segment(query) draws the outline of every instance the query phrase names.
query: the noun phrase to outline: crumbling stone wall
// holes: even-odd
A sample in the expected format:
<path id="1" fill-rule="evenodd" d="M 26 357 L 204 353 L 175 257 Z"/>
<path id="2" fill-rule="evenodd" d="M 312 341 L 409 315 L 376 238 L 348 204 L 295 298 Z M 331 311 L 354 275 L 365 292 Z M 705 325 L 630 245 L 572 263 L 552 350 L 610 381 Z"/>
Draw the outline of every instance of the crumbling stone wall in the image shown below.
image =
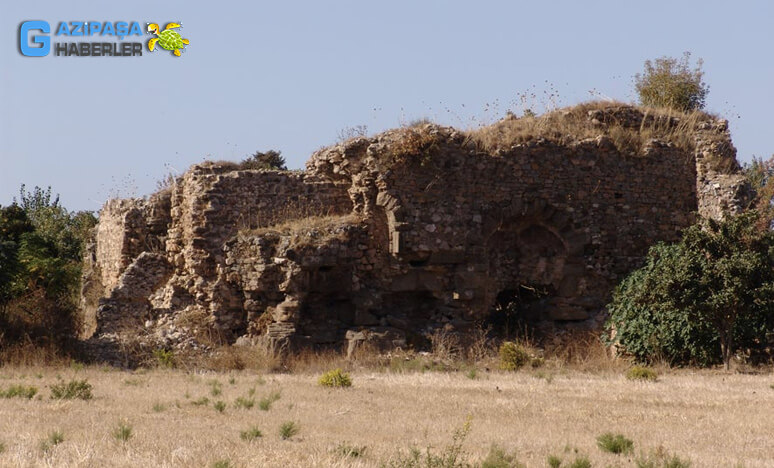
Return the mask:
<path id="1" fill-rule="evenodd" d="M 463 132 L 433 125 L 389 131 L 372 138 L 357 138 L 314 153 L 303 172 L 243 171 L 233 165 L 208 163 L 194 166 L 168 190 L 147 200 L 112 200 L 103 209 L 97 230 L 92 287 L 104 288 L 99 304 L 97 336 L 117 336 L 140 329 L 164 345 L 191 344 L 202 330 L 215 330 L 228 341 L 266 340 L 274 345 L 338 345 L 348 341 L 350 351 L 364 341 L 378 347 L 419 345 L 438 327 L 463 332 L 490 318 L 496 308 L 528 291 L 538 292 L 523 304 L 522 313 L 532 320 L 547 323 L 581 322 L 598 327 L 612 289 L 622 276 L 640 265 L 649 246 L 657 241 L 673 241 L 693 220 L 693 212 L 716 217 L 743 209 L 748 194 L 736 162 L 726 123 L 709 119 L 695 128 L 692 154 L 669 141 L 650 139 L 638 155 L 623 154 L 605 133 L 563 145 L 540 139 L 487 153 Z M 616 106 L 588 112 L 591 125 L 616 125 L 635 130 L 652 117 L 633 107 Z"/>

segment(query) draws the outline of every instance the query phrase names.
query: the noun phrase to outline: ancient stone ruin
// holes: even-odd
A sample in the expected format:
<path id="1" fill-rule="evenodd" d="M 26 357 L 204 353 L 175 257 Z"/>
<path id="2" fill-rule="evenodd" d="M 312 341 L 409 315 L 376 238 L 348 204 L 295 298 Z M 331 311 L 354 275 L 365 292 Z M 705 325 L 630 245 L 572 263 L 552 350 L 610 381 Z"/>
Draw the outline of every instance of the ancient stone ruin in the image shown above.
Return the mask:
<path id="1" fill-rule="evenodd" d="M 518 133 L 530 122 L 510 116 L 484 130 L 465 132 L 430 124 L 395 129 L 370 138 L 355 138 L 314 153 L 303 171 L 240 170 L 234 163 L 197 163 L 171 186 L 145 199 L 109 200 L 101 210 L 86 275 L 83 301 L 92 340 L 116 343 L 141 339 L 153 346 L 198 349 L 213 336 L 227 343 L 267 343 L 273 345 L 354 347 L 365 341 L 380 348 L 419 346 L 437 329 L 463 333 L 485 322 L 497 326 L 496 315 L 516 303 L 519 315 L 537 325 L 556 327 L 578 324 L 590 328 L 600 327 L 611 292 L 622 276 L 640 265 L 649 246 L 658 241 L 674 241 L 697 213 L 717 217 L 743 208 L 747 195 L 725 121 L 709 117 L 668 116 L 622 105 L 595 104 L 552 113 L 549 120 L 532 122 L 533 134 Z M 556 126 L 547 132 L 540 125 Z M 576 128 L 577 134 L 561 133 Z"/>

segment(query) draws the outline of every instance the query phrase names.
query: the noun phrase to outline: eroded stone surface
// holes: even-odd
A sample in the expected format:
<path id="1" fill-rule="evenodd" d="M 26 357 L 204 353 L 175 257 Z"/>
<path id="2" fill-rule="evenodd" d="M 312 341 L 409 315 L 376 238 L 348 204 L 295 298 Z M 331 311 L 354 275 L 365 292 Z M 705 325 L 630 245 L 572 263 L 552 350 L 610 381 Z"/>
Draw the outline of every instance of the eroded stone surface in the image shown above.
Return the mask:
<path id="1" fill-rule="evenodd" d="M 350 353 L 364 342 L 380 348 L 388 345 L 420 345 L 426 335 L 439 328 L 462 332 L 485 320 L 505 302 L 531 289 L 542 293 L 522 310 L 532 321 L 586 322 L 593 327 L 601 320 L 612 289 L 622 276 L 641 264 L 648 247 L 656 241 L 674 241 L 696 213 L 716 217 L 742 210 L 750 193 L 738 169 L 726 122 L 707 120 L 695 128 L 695 152 L 689 155 L 671 143 L 651 139 L 638 155 L 622 155 L 606 135 L 559 145 L 541 139 L 490 154 L 480 151 L 463 132 L 430 124 L 418 128 L 393 130 L 371 138 L 357 138 L 314 153 L 303 172 L 241 171 L 232 166 L 208 163 L 195 165 L 170 188 L 145 200 L 110 200 L 101 211 L 85 297 L 98 293 L 97 334 L 113 336 L 142 333 L 164 339 L 164 346 L 191 342 L 197 331 L 214 330 L 227 342 L 263 340 L 273 345 L 347 345 Z M 648 116 L 634 108 L 618 106 L 589 112 L 588 120 L 602 128 L 611 123 L 637 128 Z M 726 161 L 726 174 L 711 170 L 709 161 Z"/>

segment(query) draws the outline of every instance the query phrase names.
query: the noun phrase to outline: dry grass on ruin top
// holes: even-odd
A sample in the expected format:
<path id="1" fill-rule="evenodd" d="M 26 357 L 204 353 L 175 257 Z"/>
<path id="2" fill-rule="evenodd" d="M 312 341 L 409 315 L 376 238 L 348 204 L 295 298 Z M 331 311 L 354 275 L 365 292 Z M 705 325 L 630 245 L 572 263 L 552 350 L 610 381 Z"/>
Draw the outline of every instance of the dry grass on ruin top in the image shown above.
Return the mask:
<path id="1" fill-rule="evenodd" d="M 359 223 L 363 220 L 358 216 L 354 214 L 348 214 L 346 215 L 312 215 L 290 219 L 270 226 L 254 229 L 245 229 L 240 231 L 240 234 L 246 236 L 262 236 L 270 234 L 287 235 L 294 236 L 294 240 L 298 243 L 304 243 L 304 239 L 318 243 L 327 241 L 335 238 L 344 239 L 345 233 L 345 227 Z"/>
<path id="2" fill-rule="evenodd" d="M 539 116 L 509 117 L 491 125 L 470 131 L 468 134 L 485 152 L 494 153 L 499 150 L 507 150 L 512 146 L 544 139 L 557 144 L 571 144 L 580 140 L 607 135 L 622 154 L 639 155 L 649 140 L 654 139 L 672 143 L 687 152 L 692 152 L 694 148 L 694 133 L 698 124 L 718 118 L 701 111 L 686 113 L 677 110 L 638 107 L 616 102 L 594 101 L 571 107 L 555 110 Z M 639 113 L 644 115 L 639 125 L 633 125 L 627 117 Z M 600 121 L 597 116 L 606 118 Z"/>
<path id="3" fill-rule="evenodd" d="M 0 398 L 0 466 L 83 466 L 248 467 L 425 466 L 397 464 L 407 459 L 412 447 L 436 456 L 448 455 L 454 434 L 470 420 L 470 432 L 461 439 L 460 462 L 477 463 L 487 457 L 493 444 L 528 467 L 546 467 L 549 457 L 561 458 L 563 467 L 585 457 L 594 466 L 636 467 L 636 461 L 666 453 L 698 467 L 730 466 L 769 467 L 774 449 L 774 377 L 767 375 L 730 374 L 713 371 L 666 371 L 654 382 L 630 380 L 619 369 L 588 373 L 564 369 L 530 369 L 513 372 L 490 370 L 443 372 L 389 372 L 364 369 L 351 371 L 351 388 L 326 388 L 318 385 L 319 372 L 273 374 L 251 371 L 211 372 L 154 369 L 129 372 L 110 368 L 77 367 L 0 367 L 0 388 L 5 390 L 13 386 L 36 387 L 36 396 Z M 50 399 L 52 385 L 75 380 L 91 384 L 92 399 Z M 633 440 L 634 452 L 621 456 L 600 450 L 597 437 L 608 432 Z"/>

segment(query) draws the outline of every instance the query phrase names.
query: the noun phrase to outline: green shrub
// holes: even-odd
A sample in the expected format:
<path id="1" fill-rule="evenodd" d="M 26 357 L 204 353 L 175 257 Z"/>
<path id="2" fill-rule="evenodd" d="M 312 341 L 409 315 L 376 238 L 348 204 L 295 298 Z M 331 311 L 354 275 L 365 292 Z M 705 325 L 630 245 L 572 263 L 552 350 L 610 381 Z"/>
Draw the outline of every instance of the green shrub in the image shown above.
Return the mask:
<path id="1" fill-rule="evenodd" d="M 0 454 L 4 453 L 6 449 L 5 443 L 1 442 L 0 443 Z"/>
<path id="2" fill-rule="evenodd" d="M 209 403 L 210 399 L 206 397 L 202 397 L 198 399 L 191 402 L 192 405 L 197 406 L 207 406 Z"/>
<path id="3" fill-rule="evenodd" d="M 635 464 L 637 468 L 688 468 L 692 465 L 690 461 L 682 459 L 676 455 L 670 454 L 662 447 L 659 448 L 646 455 L 642 454 L 635 458 Z"/>
<path id="4" fill-rule="evenodd" d="M 217 381 L 213 381 L 209 383 L 211 387 L 210 392 L 212 396 L 218 396 L 222 394 L 222 385 Z"/>
<path id="5" fill-rule="evenodd" d="M 64 435 L 62 431 L 56 430 L 49 433 L 46 439 L 42 440 L 40 444 L 40 449 L 44 452 L 48 451 L 55 446 L 63 442 L 64 440 Z"/>
<path id="6" fill-rule="evenodd" d="M 51 399 L 74 399 L 89 400 L 93 397 L 92 392 L 92 385 L 85 379 L 83 380 L 72 380 L 66 383 L 62 381 L 51 386 Z"/>
<path id="7" fill-rule="evenodd" d="M 412 448 L 408 455 L 399 454 L 396 458 L 383 466 L 391 468 L 418 468 L 422 467 L 433 468 L 462 468 L 471 466 L 465 460 L 465 454 L 462 449 L 462 445 L 470 431 L 471 425 L 470 416 L 461 428 L 455 431 L 452 437 L 452 443 L 443 450 L 440 454 L 435 454 L 429 446 L 423 454 L 418 448 Z"/>
<path id="8" fill-rule="evenodd" d="M 340 369 L 334 369 L 323 374 L 318 380 L 319 385 L 329 387 L 333 387 L 340 388 L 349 387 L 352 385 L 352 381 L 348 373 L 344 372 Z"/>
<path id="9" fill-rule="evenodd" d="M 501 448 L 495 445 L 491 446 L 487 456 L 480 464 L 480 468 L 523 468 L 524 466 L 516 460 L 515 456 L 507 453 Z"/>
<path id="10" fill-rule="evenodd" d="M 259 402 L 259 408 L 263 411 L 268 411 L 273 403 L 274 402 L 280 399 L 280 392 L 277 391 L 272 393 L 269 395 L 263 398 Z"/>
<path id="11" fill-rule="evenodd" d="M 0 397 L 3 398 L 14 398 L 14 397 L 30 399 L 34 397 L 37 393 L 37 388 L 33 386 L 27 386 L 18 384 L 16 385 L 11 385 L 8 389 L 4 391 L 0 388 Z"/>
<path id="12" fill-rule="evenodd" d="M 517 344 L 512 342 L 503 342 L 499 349 L 500 366 L 502 370 L 514 371 L 519 369 L 525 365 L 530 361 L 530 356 L 523 346 Z"/>
<path id="13" fill-rule="evenodd" d="M 153 408 L 152 406 L 154 412 L 162 412 L 166 410 L 167 409 L 167 405 L 157 402 L 158 403 L 154 403 Z"/>
<path id="14" fill-rule="evenodd" d="M 626 378 L 631 380 L 635 380 L 656 381 L 658 376 L 655 370 L 648 367 L 635 365 L 628 369 L 626 373 Z"/>
<path id="15" fill-rule="evenodd" d="M 263 436 L 262 432 L 255 426 L 254 426 L 249 429 L 240 432 L 240 437 L 241 439 L 249 442 L 257 439 Z"/>
<path id="16" fill-rule="evenodd" d="M 652 62 L 648 60 L 644 63 L 645 68 L 644 73 L 635 75 L 635 88 L 643 105 L 658 107 L 666 107 L 682 111 L 700 110 L 704 107 L 709 88 L 703 81 L 702 60 L 698 59 L 696 69 L 690 70 L 690 52 L 684 52 L 682 59 L 667 57 L 661 57 Z"/>
<path id="17" fill-rule="evenodd" d="M 608 309 L 610 313 L 605 341 L 641 362 L 651 362 L 662 358 L 674 365 L 694 364 L 704 366 L 722 362 L 728 367 L 732 354 L 741 349 L 766 354 L 767 334 L 774 330 L 774 267 L 774 231 L 760 228 L 758 215 L 754 210 L 721 221 L 703 220 L 685 230 L 679 243 L 671 245 L 658 244 L 650 248 L 645 266 L 629 275 L 616 289 Z"/>
<path id="18" fill-rule="evenodd" d="M 253 398 L 238 397 L 234 402 L 234 406 L 237 408 L 243 408 L 248 409 L 252 408 L 255 404 L 255 399 Z"/>
<path id="19" fill-rule="evenodd" d="M 299 432 L 300 428 L 298 424 L 292 421 L 288 421 L 283 423 L 280 427 L 279 432 L 281 439 L 286 440 L 291 438 Z"/>
<path id="20" fill-rule="evenodd" d="M 365 453 L 368 447 L 362 446 L 353 445 L 346 443 L 341 443 L 334 448 L 334 453 L 335 453 L 343 457 L 356 458 L 362 457 Z"/>
<path id="21" fill-rule="evenodd" d="M 131 438 L 133 430 L 131 425 L 126 422 L 120 422 L 114 429 L 112 433 L 113 436 L 117 441 L 124 442 L 128 441 Z"/>
<path id="22" fill-rule="evenodd" d="M 220 459 L 222 460 L 218 460 L 213 463 L 212 468 L 233 468 L 234 466 L 229 459 Z"/>
<path id="23" fill-rule="evenodd" d="M 605 433 L 597 437 L 597 446 L 603 451 L 615 454 L 627 454 L 632 452 L 633 448 L 633 441 L 620 434 Z"/>
<path id="24" fill-rule="evenodd" d="M 159 367 L 174 368 L 176 365 L 176 361 L 174 353 L 172 350 L 161 349 L 157 349 L 153 351 L 153 355 Z"/>
<path id="25" fill-rule="evenodd" d="M 281 151 L 269 150 L 265 152 L 257 151 L 249 157 L 243 160 L 240 164 L 240 169 L 251 170 L 261 169 L 268 170 L 287 170 L 286 161 L 281 155 Z"/>
<path id="26" fill-rule="evenodd" d="M 216 401 L 213 405 L 213 408 L 217 411 L 221 413 L 225 412 L 226 406 L 227 406 L 225 402 L 218 400 L 220 401 Z"/>
<path id="27" fill-rule="evenodd" d="M 550 468 L 558 468 L 560 467 L 562 463 L 562 459 L 559 457 L 555 455 L 549 455 L 547 459 L 547 463 Z"/>
<path id="28" fill-rule="evenodd" d="M 579 456 L 568 465 L 568 468 L 591 468 L 592 465 L 588 457 L 584 456 Z"/>

